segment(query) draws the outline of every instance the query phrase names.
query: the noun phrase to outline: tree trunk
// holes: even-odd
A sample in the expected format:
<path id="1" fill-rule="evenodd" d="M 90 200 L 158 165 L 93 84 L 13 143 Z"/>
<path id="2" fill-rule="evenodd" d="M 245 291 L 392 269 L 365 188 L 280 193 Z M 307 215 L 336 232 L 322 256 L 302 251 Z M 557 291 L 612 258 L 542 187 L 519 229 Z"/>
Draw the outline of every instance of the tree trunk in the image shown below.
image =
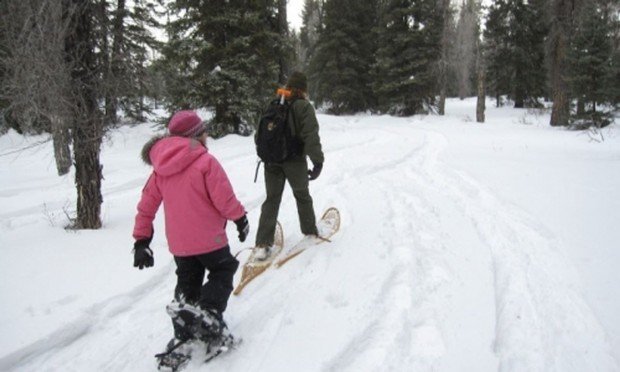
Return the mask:
<path id="1" fill-rule="evenodd" d="M 459 79 L 459 99 L 462 101 L 467 97 L 466 88 L 464 84 L 462 79 Z"/>
<path id="2" fill-rule="evenodd" d="M 51 128 L 52 126 L 52 134 L 54 153 L 58 175 L 62 176 L 69 173 L 72 163 L 72 159 L 70 147 L 70 134 L 68 128 L 58 119 L 52 119 Z"/>
<path id="3" fill-rule="evenodd" d="M 480 50 L 480 46 L 478 43 L 477 62 L 477 100 L 476 115 L 476 119 L 478 123 L 485 123 L 485 102 L 486 96 L 485 77 L 485 65 L 484 60 L 482 54 Z"/>
<path id="4" fill-rule="evenodd" d="M 566 36 L 559 33 L 554 35 L 556 39 L 553 42 L 553 48 L 551 53 L 552 59 L 552 97 L 553 103 L 550 124 L 552 126 L 568 126 L 570 110 L 569 99 L 567 95 L 568 87 L 565 76 L 566 42 L 567 44 Z"/>
<path id="5" fill-rule="evenodd" d="M 521 87 L 517 86 L 515 90 L 515 94 L 514 101 L 515 101 L 514 108 L 524 108 L 525 106 L 525 102 L 524 93 Z"/>
<path id="6" fill-rule="evenodd" d="M 565 69 L 566 49 L 565 45 L 567 41 L 563 35 L 558 35 L 556 42 L 557 44 L 552 51 L 552 97 L 553 103 L 550 124 L 552 126 L 567 126 L 569 122 L 570 109 L 568 93 L 568 85 L 565 76 L 566 72 Z"/>
<path id="7" fill-rule="evenodd" d="M 82 229 L 97 229 L 101 227 L 101 222 L 100 215 L 102 200 L 101 190 L 102 170 L 99 159 L 99 155 L 101 143 L 101 135 L 99 119 L 90 117 L 92 118 L 83 118 L 82 122 L 76 125 L 74 132 L 74 150 L 76 173 L 75 179 L 77 191 L 77 215 L 75 228 Z"/>
<path id="8" fill-rule="evenodd" d="M 109 31 L 108 26 L 107 8 L 108 0 L 99 0 L 98 12 L 97 17 L 99 18 L 100 28 L 101 52 L 102 76 L 104 83 L 103 87 L 104 91 L 103 95 L 104 119 L 105 124 L 110 124 L 115 122 L 117 118 L 113 114 L 112 102 L 113 98 L 111 93 L 111 85 L 112 75 L 110 61 L 110 50 L 108 40 L 108 35 Z"/>
<path id="9" fill-rule="evenodd" d="M 445 115 L 445 109 L 447 85 L 448 64 L 450 43 L 449 39 L 451 22 L 450 21 L 451 14 L 450 13 L 450 0 L 442 0 L 441 5 L 442 9 L 443 24 L 441 46 L 442 49 L 441 54 L 441 59 L 439 63 L 439 85 L 440 94 L 438 106 L 438 115 Z"/>
<path id="10" fill-rule="evenodd" d="M 241 118 L 236 114 L 231 112 L 228 103 L 219 103 L 215 105 L 215 114 L 211 122 L 211 129 L 209 133 L 213 138 L 219 138 L 230 133 L 240 133 L 240 126 L 242 122 Z"/>
<path id="11" fill-rule="evenodd" d="M 570 107 L 566 91 L 560 88 L 554 88 L 553 99 L 553 104 L 550 123 L 551 126 L 567 126 L 569 122 Z"/>
<path id="12" fill-rule="evenodd" d="M 126 11 L 125 6 L 125 0 L 118 0 L 116 14 L 113 23 L 113 40 L 110 64 L 110 69 L 111 73 L 106 82 L 107 89 L 106 102 L 106 122 L 113 123 L 117 123 L 118 121 L 117 113 L 118 109 L 118 86 L 122 81 L 122 66 L 121 68 L 122 61 L 121 46 L 123 42 L 124 34 L 124 20 Z"/>
<path id="13" fill-rule="evenodd" d="M 444 114 L 445 116 L 446 95 L 446 93 L 445 89 L 441 89 L 440 94 L 438 105 L 438 114 L 443 116 Z"/>
<path id="14" fill-rule="evenodd" d="M 72 87 L 75 107 L 72 130 L 76 173 L 75 180 L 77 192 L 77 215 L 74 228 L 81 229 L 97 229 L 101 227 L 100 213 L 102 201 L 101 189 L 102 169 L 99 160 L 99 156 L 102 139 L 102 121 L 98 114 L 95 80 L 95 72 L 96 68 L 92 25 L 93 19 L 93 10 L 90 3 L 80 0 L 68 0 L 70 5 L 75 7 L 76 11 L 71 17 L 71 27 L 66 42 L 67 57 L 71 66 Z"/>
<path id="15" fill-rule="evenodd" d="M 577 115 L 584 115 L 586 111 L 585 108 L 585 104 L 584 100 L 580 98 L 577 102 Z"/>
<path id="16" fill-rule="evenodd" d="M 288 39 L 289 35 L 288 31 L 287 8 L 287 0 L 278 0 L 278 31 L 283 41 Z M 288 65 L 287 57 L 284 52 L 280 54 L 279 61 L 279 74 L 278 78 L 281 85 L 285 84 L 290 71 L 289 72 L 290 67 Z"/>
<path id="17" fill-rule="evenodd" d="M 476 115 L 476 119 L 478 123 L 485 123 L 485 108 L 486 110 L 485 101 L 486 96 L 485 89 L 485 81 L 484 83 L 485 75 L 483 71 L 478 77 L 478 93 L 477 102 Z"/>
<path id="18" fill-rule="evenodd" d="M 568 75 L 567 66 L 567 55 L 573 19 L 581 0 L 554 0 L 553 4 L 552 25 L 550 36 L 551 83 L 553 103 L 550 126 L 566 126 L 569 124 L 570 111 L 570 98 L 568 95 L 569 90 L 567 80 Z"/>
<path id="19" fill-rule="evenodd" d="M 522 70 L 517 66 L 515 73 L 515 78 L 516 84 L 514 88 L 514 108 L 524 108 L 525 104 L 525 92 L 523 86 L 523 81 Z"/>

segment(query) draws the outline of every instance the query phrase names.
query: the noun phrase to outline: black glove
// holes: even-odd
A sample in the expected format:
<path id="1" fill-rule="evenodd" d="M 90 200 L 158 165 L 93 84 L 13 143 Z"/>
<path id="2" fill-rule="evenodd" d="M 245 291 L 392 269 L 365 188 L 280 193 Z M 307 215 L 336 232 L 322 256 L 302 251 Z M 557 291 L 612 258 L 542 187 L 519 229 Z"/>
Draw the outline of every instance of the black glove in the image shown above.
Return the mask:
<path id="1" fill-rule="evenodd" d="M 238 233 L 239 233 L 238 237 L 240 242 L 244 242 L 247 237 L 249 233 L 249 223 L 247 218 L 245 214 L 242 217 L 234 221 L 235 225 L 236 223 Z"/>
<path id="2" fill-rule="evenodd" d="M 152 237 L 151 238 L 138 240 L 134 244 L 134 267 L 139 267 L 140 271 L 145 267 L 152 267 L 154 264 L 154 259 L 152 250 L 149 247 Z"/>
<path id="3" fill-rule="evenodd" d="M 313 169 L 308 171 L 308 177 L 310 181 L 318 178 L 322 170 L 323 164 L 321 163 L 317 163 L 316 165 L 315 163 Z"/>

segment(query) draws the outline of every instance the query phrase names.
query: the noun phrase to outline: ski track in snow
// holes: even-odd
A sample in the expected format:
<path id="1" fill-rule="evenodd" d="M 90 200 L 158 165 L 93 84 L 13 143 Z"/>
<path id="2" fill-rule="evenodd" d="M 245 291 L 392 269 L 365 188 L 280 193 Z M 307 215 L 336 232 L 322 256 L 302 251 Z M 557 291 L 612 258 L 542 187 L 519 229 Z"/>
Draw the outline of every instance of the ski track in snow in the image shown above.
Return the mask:
<path id="1" fill-rule="evenodd" d="M 126 358 L 118 358 L 119 353 L 126 352 L 132 348 L 137 352 L 136 345 L 124 345 L 125 342 L 132 343 L 130 335 L 135 332 L 144 332 L 152 327 L 151 322 L 159 322 L 157 329 L 165 329 L 170 319 L 161 315 L 150 306 L 152 296 L 168 296 L 173 287 L 168 278 L 174 273 L 173 263 L 166 266 L 158 269 L 158 273 L 145 283 L 129 291 L 92 306 L 84 315 L 60 328 L 46 337 L 0 359 L 0 370 L 5 371 L 13 370 L 28 371 L 51 371 L 66 370 L 75 371 L 98 370 L 129 370 L 133 368 L 126 365 Z M 125 336 L 126 339 L 112 345 L 98 342 L 100 338 L 111 335 Z M 93 361 L 106 360 L 105 366 L 94 366 Z M 164 343 L 165 335 L 160 341 Z M 141 323 L 141 319 L 147 320 Z"/>
<path id="2" fill-rule="evenodd" d="M 499 359 L 499 371 L 587 371 L 597 364 L 596 370 L 614 370 L 618 368 L 613 359 L 602 328 L 578 290 L 572 286 L 574 278 L 570 266 L 558 252 L 555 239 L 545 228 L 509 204 L 500 200 L 473 180 L 450 169 L 440 172 L 430 172 L 429 166 L 423 166 L 422 176 L 427 175 L 426 180 L 432 180 L 431 185 L 446 191 L 449 196 L 469 219 L 483 242 L 489 248 L 493 264 L 496 310 L 496 323 L 494 349 Z M 432 133 L 431 140 L 438 143 L 443 141 L 440 135 Z M 565 362 L 566 355 L 583 357 L 570 360 L 570 364 Z M 432 151 L 442 146 L 429 146 Z"/>
<path id="3" fill-rule="evenodd" d="M 340 209 L 342 217 L 341 230 L 330 243 L 308 250 L 279 270 L 269 271 L 249 285 L 241 296 L 231 298 L 226 317 L 233 333 L 244 339 L 240 349 L 213 361 L 206 369 L 233 371 L 396 371 L 480 370 L 521 371 L 618 371 L 600 324 L 584 300 L 570 267 L 559 252 L 559 242 L 545 227 L 468 176 L 442 163 L 441 154 L 449 143 L 440 133 L 400 124 L 383 129 L 379 123 L 344 117 L 323 130 L 328 161 L 321 179 L 311 187 L 317 213 L 332 205 Z M 0 359 L 0 370 L 39 371 L 144 371 L 156 369 L 153 355 L 161 350 L 170 336 L 171 326 L 163 307 L 171 296 L 174 280 L 174 265 L 170 262 L 145 284 L 92 306 L 86 314 L 46 337 Z M 280 216 L 287 243 L 300 238 L 293 198 L 287 186 Z M 144 178 L 135 178 L 105 188 L 106 195 L 113 198 L 141 187 Z M 243 201 L 257 221 L 263 194 Z M 223 163 L 251 162 L 245 152 L 239 157 L 224 157 Z M 364 129 L 350 142 L 345 133 L 354 127 Z M 10 214 L 21 217 L 37 211 L 28 208 Z M 187 370 L 201 370 L 200 361 L 192 361 Z M 332 173 L 329 164 L 341 164 Z M 289 354 L 299 347 L 303 352 Z"/>

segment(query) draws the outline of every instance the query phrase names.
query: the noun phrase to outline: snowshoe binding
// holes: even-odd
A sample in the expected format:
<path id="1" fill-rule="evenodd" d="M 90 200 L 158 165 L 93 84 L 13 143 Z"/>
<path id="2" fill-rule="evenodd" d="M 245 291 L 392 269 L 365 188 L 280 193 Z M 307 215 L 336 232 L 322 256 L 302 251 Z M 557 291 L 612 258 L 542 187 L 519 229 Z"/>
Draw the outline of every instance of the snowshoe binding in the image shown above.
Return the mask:
<path id="1" fill-rule="evenodd" d="M 177 372 L 186 366 L 191 359 L 191 340 L 181 340 L 174 338 L 168 342 L 165 352 L 154 355 L 158 362 L 158 370 L 164 370 L 173 372 Z"/>
<path id="2" fill-rule="evenodd" d="M 208 342 L 206 342 L 206 355 L 205 362 L 208 362 L 220 355 L 230 350 L 235 348 L 241 341 L 236 339 L 229 332 L 226 326 L 219 338 L 213 338 Z"/>
<path id="3" fill-rule="evenodd" d="M 208 362 L 235 347 L 239 342 L 231 334 L 220 313 L 209 309 L 205 310 L 190 304 L 174 301 L 165 307 L 175 326 L 175 332 L 179 331 L 182 335 L 191 335 L 186 341 L 176 338 L 170 341 L 166 352 L 156 355 L 159 362 L 159 369 L 167 368 L 173 372 L 178 371 L 186 366 L 193 357 L 197 358 L 205 355 L 204 362 Z M 204 350 L 205 354 L 200 355 L 198 350 Z"/>
<path id="4" fill-rule="evenodd" d="M 219 312 L 210 309 L 204 310 L 198 307 L 185 303 L 174 301 L 167 306 L 167 312 L 171 317 L 176 326 L 190 334 L 196 339 L 200 340 L 206 343 L 220 338 L 223 332 L 227 328 Z"/>

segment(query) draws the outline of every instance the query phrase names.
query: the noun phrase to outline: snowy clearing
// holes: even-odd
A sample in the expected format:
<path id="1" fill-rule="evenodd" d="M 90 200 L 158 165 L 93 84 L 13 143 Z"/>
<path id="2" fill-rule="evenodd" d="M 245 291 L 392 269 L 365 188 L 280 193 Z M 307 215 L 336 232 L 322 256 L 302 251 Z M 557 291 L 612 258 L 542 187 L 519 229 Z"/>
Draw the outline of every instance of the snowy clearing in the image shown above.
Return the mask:
<path id="1" fill-rule="evenodd" d="M 343 224 L 332 242 L 307 251 L 278 270 L 270 270 L 250 284 L 239 297 L 232 297 L 225 317 L 234 335 L 244 339 L 239 349 L 204 366 L 194 361 L 186 370 L 247 371 L 619 371 L 620 352 L 619 230 L 620 130 L 617 124 L 604 131 L 605 141 L 597 144 L 584 134 L 548 127 L 548 114 L 488 106 L 486 124 L 475 124 L 475 99 L 448 101 L 447 115 L 404 118 L 365 115 L 342 117 L 318 115 L 326 161 L 322 176 L 310 185 L 317 215 L 330 206 L 339 208 Z M 131 233 L 136 203 L 150 170 L 139 158 L 140 148 L 156 131 L 149 125 L 124 127 L 112 133 L 103 150 L 103 230 L 67 232 L 65 211 L 74 207 L 73 175 L 57 178 L 50 143 L 0 158 L 0 303 L 0 371 L 155 371 L 154 353 L 162 351 L 172 332 L 165 309 L 175 286 L 174 264 L 165 244 L 162 209 L 155 224 L 155 268 L 140 271 L 133 268 Z M 262 179 L 252 184 L 256 159 L 252 138 L 230 136 L 208 144 L 211 152 L 224 164 L 238 197 L 248 209 L 253 238 L 264 195 Z M 301 238 L 293 196 L 287 187 L 280 212 L 286 245 Z M 12 132 L 0 137 L 0 154 L 43 140 L 45 136 L 25 138 Z M 233 253 L 248 246 L 237 242 L 233 224 L 228 225 Z M 249 253 L 243 251 L 239 257 L 243 264 Z"/>

